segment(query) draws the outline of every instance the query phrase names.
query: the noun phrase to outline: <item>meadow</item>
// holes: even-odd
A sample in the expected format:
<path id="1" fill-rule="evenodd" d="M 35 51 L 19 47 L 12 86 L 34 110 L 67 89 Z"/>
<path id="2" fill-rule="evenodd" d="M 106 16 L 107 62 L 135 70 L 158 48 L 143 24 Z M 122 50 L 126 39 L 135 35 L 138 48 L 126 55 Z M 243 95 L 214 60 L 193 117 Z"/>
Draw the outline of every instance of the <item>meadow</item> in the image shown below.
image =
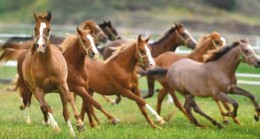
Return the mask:
<path id="1" fill-rule="evenodd" d="M 198 128 L 191 124 L 189 122 L 179 110 L 172 104 L 164 101 L 162 108 L 162 116 L 164 116 L 171 112 L 175 112 L 171 120 L 163 125 L 158 125 L 162 128 L 154 129 L 149 126 L 139 110 L 135 102 L 134 102 L 123 97 L 121 101 L 118 105 L 110 105 L 102 98 L 98 94 L 94 94 L 94 98 L 99 101 L 106 110 L 121 120 L 119 124 L 113 126 L 106 118 L 103 114 L 96 110 L 97 115 L 101 122 L 99 125 L 100 128 L 92 129 L 89 125 L 86 116 L 84 121 L 86 128 L 83 132 L 77 134 L 77 138 L 109 139 L 155 139 L 192 138 L 204 138 L 219 139 L 223 138 L 232 139 L 240 139 L 245 138 L 256 139 L 260 137 L 260 123 L 255 121 L 253 117 L 255 112 L 252 103 L 248 98 L 229 95 L 240 103 L 238 111 L 238 119 L 244 124 L 241 126 L 237 126 L 230 118 L 230 125 L 225 125 L 225 129 L 219 129 L 214 126 L 207 120 L 199 115 L 195 114 L 196 117 L 201 124 L 209 126 L 206 128 Z M 6 89 L 9 85 L 0 84 L 0 138 L 23 138 L 39 138 L 43 139 L 48 138 L 71 138 L 69 135 L 69 131 L 62 115 L 61 103 L 58 94 L 50 94 L 46 95 L 46 100 L 52 108 L 54 112 L 54 116 L 62 131 L 61 133 L 54 133 L 51 127 L 42 124 L 43 118 L 39 104 L 33 97 L 32 104 L 29 111 L 32 120 L 32 124 L 28 125 L 25 123 L 24 114 L 19 108 L 21 102 L 17 92 L 7 92 Z M 216 104 L 209 98 L 195 98 L 201 108 L 201 109 L 213 118 L 220 122 L 222 118 Z M 0 78 L 13 78 L 16 72 L 16 69 L 12 67 L 6 67 L 0 66 Z M 242 85 L 238 85 L 253 93 L 258 101 L 260 102 L 260 86 Z M 238 72 L 249 73 L 259 73 L 258 69 L 251 68 L 243 64 L 239 67 Z M 146 100 L 155 109 L 157 95 L 152 96 L 154 97 Z M 140 80 L 140 88 L 146 90 L 146 79 L 142 77 Z M 75 130 L 75 119 L 70 108 L 72 122 Z M 79 97 L 76 99 L 78 108 L 80 108 L 81 101 Z M 184 100 L 182 96 L 178 95 L 178 97 L 183 102 Z M 155 122 L 155 118 L 150 114 L 149 115 Z M 159 88 L 158 83 L 156 88 Z M 115 98 L 113 95 L 111 98 Z"/>

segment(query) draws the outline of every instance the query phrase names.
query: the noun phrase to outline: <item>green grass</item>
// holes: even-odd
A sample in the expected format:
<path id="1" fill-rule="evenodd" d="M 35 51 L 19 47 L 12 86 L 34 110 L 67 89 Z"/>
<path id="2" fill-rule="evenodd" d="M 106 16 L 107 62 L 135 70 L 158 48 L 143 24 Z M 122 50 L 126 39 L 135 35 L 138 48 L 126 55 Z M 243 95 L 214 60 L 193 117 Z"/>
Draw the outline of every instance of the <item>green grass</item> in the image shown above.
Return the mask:
<path id="1" fill-rule="evenodd" d="M 159 139 L 186 138 L 212 138 L 216 139 L 225 138 L 236 138 L 234 139 L 246 138 L 250 139 L 259 138 L 260 132 L 259 134 L 260 127 L 259 123 L 255 122 L 253 118 L 254 108 L 249 99 L 243 97 L 233 96 L 229 95 L 239 102 L 240 106 L 238 112 L 238 119 L 245 125 L 239 126 L 235 124 L 230 120 L 231 125 L 226 125 L 224 129 L 218 129 L 215 127 L 208 121 L 202 117 L 196 114 L 195 115 L 199 122 L 210 127 L 206 128 L 197 128 L 188 122 L 188 121 L 180 111 L 172 104 L 164 102 L 162 109 L 162 117 L 174 110 L 175 113 L 172 119 L 165 124 L 160 126 L 162 129 L 153 129 L 149 126 L 139 110 L 136 103 L 125 98 L 123 98 L 119 105 L 113 106 L 104 101 L 100 96 L 95 94 L 94 98 L 100 102 L 104 108 L 106 110 L 121 120 L 119 124 L 115 126 L 110 123 L 102 113 L 96 110 L 97 115 L 101 121 L 100 128 L 98 129 L 91 129 L 86 118 L 85 123 L 86 127 L 85 131 L 81 133 L 77 133 L 78 138 L 89 138 L 102 139 L 106 138 L 135 139 L 154 139 L 161 138 Z M 39 103 L 34 99 L 30 108 L 30 114 L 32 121 L 32 125 L 26 125 L 23 115 L 23 111 L 18 110 L 21 102 L 16 92 L 6 92 L 7 85 L 0 84 L 0 138 L 42 138 L 40 139 L 49 138 L 69 138 L 69 132 L 66 124 L 63 119 L 60 99 L 58 94 L 49 94 L 45 96 L 48 103 L 52 108 L 54 112 L 54 116 L 58 123 L 62 131 L 61 133 L 57 134 L 53 132 L 51 126 L 44 126 L 42 123 L 43 117 L 39 107 Z M 221 121 L 221 116 L 216 104 L 210 99 L 196 98 L 198 105 L 209 115 L 218 121 Z M 241 85 L 241 86 L 254 94 L 259 103 L 260 97 L 260 93 L 259 95 L 260 87 L 256 86 Z M 12 77 L 16 70 L 10 69 L 4 69 L 1 66 L 0 71 L 0 78 L 4 75 L 7 77 Z M 148 104 L 155 108 L 156 105 L 156 94 L 151 98 L 146 100 Z M 146 89 L 145 79 L 141 77 L 140 82 L 140 89 Z M 75 128 L 75 121 L 70 108 L 71 118 Z M 81 101 L 77 98 L 77 105 L 79 110 Z M 183 102 L 183 97 L 178 94 L 178 98 Z M 149 113 L 150 117 L 154 120 L 156 119 Z M 248 72 L 241 68 L 241 72 L 243 71 Z"/>

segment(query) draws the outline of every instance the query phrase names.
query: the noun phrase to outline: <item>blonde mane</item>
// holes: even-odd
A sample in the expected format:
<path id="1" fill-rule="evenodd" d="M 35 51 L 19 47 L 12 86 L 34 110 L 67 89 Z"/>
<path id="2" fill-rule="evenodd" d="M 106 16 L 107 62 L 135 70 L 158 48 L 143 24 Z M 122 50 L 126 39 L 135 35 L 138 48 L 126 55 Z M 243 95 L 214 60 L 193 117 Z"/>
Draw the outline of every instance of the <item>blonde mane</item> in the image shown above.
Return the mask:
<path id="1" fill-rule="evenodd" d="M 207 35 L 203 35 L 199 41 L 198 44 L 195 49 L 196 49 L 204 45 L 205 44 L 207 39 L 216 40 L 221 38 L 221 35 L 217 32 L 212 32 L 211 34 Z"/>
<path id="2" fill-rule="evenodd" d="M 105 60 L 105 64 L 106 63 L 114 59 L 121 53 L 128 48 L 133 45 L 136 44 L 136 40 L 128 40 L 122 44 L 118 47 L 115 47 L 109 48 L 113 50 L 113 52 L 111 56 L 107 59 Z"/>
<path id="3" fill-rule="evenodd" d="M 67 50 L 77 42 L 78 38 L 78 36 L 76 35 L 67 33 L 67 36 L 65 40 L 59 45 L 62 49 L 62 53 L 66 52 L 66 50 Z"/>

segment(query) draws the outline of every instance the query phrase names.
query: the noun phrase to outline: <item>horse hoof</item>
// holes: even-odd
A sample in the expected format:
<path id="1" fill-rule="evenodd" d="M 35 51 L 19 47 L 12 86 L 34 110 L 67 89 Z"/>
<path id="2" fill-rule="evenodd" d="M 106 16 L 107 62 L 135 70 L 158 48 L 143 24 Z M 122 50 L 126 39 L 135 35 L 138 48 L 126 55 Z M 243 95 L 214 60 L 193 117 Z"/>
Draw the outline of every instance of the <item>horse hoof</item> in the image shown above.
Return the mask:
<path id="1" fill-rule="evenodd" d="M 255 122 L 256 120 L 258 123 L 259 119 L 259 116 L 258 115 L 254 115 Z"/>
<path id="2" fill-rule="evenodd" d="M 216 126 L 220 129 L 223 129 L 225 127 L 221 124 L 219 123 L 218 122 Z"/>
<path id="3" fill-rule="evenodd" d="M 20 110 L 24 110 L 26 107 L 24 105 L 20 105 Z"/>
<path id="4" fill-rule="evenodd" d="M 76 137 L 75 133 L 71 131 L 70 133 L 70 137 L 76 138 Z"/>
<path id="5" fill-rule="evenodd" d="M 58 127 L 54 127 L 53 130 L 55 133 L 60 133 L 61 131 L 61 129 L 57 126 Z"/>
<path id="6" fill-rule="evenodd" d="M 160 124 L 162 125 L 166 123 L 165 122 L 163 118 L 162 118 L 158 121 L 159 123 Z"/>
<path id="7" fill-rule="evenodd" d="M 76 126 L 78 131 L 81 132 L 85 129 L 85 126 L 83 125 L 78 125 Z"/>
<path id="8" fill-rule="evenodd" d="M 116 118 L 112 120 L 112 124 L 116 125 L 116 124 L 120 122 L 121 121 L 117 118 Z"/>
<path id="9" fill-rule="evenodd" d="M 228 125 L 229 123 L 229 121 L 227 120 L 223 120 L 222 123 Z"/>
<path id="10" fill-rule="evenodd" d="M 48 118 L 47 123 L 44 119 L 42 122 L 44 126 L 45 124 L 47 126 L 51 124 L 49 119 Z"/>
<path id="11" fill-rule="evenodd" d="M 26 119 L 26 124 L 31 124 L 31 119 L 27 118 L 29 119 Z"/>

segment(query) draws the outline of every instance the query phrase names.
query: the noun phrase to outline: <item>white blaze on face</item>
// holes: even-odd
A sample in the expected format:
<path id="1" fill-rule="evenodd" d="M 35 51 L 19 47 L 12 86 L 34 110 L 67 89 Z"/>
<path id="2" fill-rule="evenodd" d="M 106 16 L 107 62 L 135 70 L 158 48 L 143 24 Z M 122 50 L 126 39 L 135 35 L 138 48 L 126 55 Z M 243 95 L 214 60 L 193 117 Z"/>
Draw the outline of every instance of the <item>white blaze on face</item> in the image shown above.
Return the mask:
<path id="1" fill-rule="evenodd" d="M 226 39 L 222 37 L 219 39 L 223 42 L 223 46 L 224 46 L 228 43 L 226 43 Z"/>
<path id="2" fill-rule="evenodd" d="M 197 44 L 197 42 L 191 35 L 188 30 L 185 29 L 184 32 L 188 35 L 191 40 Z"/>
<path id="3" fill-rule="evenodd" d="M 44 44 L 43 38 L 44 40 L 43 35 L 44 37 L 43 32 L 46 27 L 47 27 L 46 23 L 41 23 L 40 26 L 39 30 L 40 32 L 39 38 L 37 44 L 40 46 Z"/>
<path id="4" fill-rule="evenodd" d="M 87 35 L 87 39 L 89 39 L 91 46 L 92 50 L 95 54 L 99 54 L 99 53 L 95 45 L 93 37 L 89 34 Z"/>
<path id="5" fill-rule="evenodd" d="M 253 54 L 256 58 L 257 56 L 253 48 L 249 43 L 247 46 L 247 47 L 251 52 L 252 50 L 252 56 Z"/>
<path id="6" fill-rule="evenodd" d="M 151 54 L 150 50 L 146 44 L 145 47 L 146 52 L 149 62 L 149 67 L 154 68 L 155 66 L 155 62 Z"/>

